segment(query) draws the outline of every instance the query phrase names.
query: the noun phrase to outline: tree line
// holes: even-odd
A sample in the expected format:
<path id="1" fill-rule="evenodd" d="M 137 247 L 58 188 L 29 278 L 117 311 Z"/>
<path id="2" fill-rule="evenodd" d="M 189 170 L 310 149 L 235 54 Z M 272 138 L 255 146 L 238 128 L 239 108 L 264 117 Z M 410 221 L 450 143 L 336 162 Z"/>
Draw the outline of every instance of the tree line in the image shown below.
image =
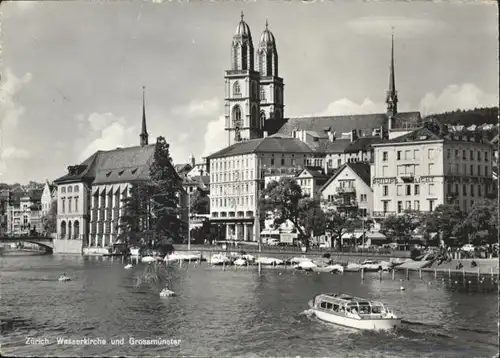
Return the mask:
<path id="1" fill-rule="evenodd" d="M 363 218 L 355 200 L 352 196 L 347 203 L 344 194 L 334 195 L 330 202 L 326 203 L 319 200 L 310 198 L 303 194 L 301 187 L 291 178 L 283 178 L 278 181 L 270 182 L 261 194 L 260 203 L 260 214 L 262 218 L 269 214 L 274 218 L 273 226 L 277 228 L 286 221 L 290 221 L 295 227 L 303 244 L 307 246 L 310 237 L 328 234 L 331 238 L 333 244 L 334 239 L 341 245 L 343 236 L 363 227 L 367 230 L 374 224 L 372 220 Z M 476 202 L 468 212 L 463 212 L 457 205 L 439 205 L 431 212 L 406 211 L 402 213 L 386 217 L 381 223 L 381 231 L 387 238 L 389 242 L 395 242 L 406 244 L 410 242 L 417 231 L 425 238 L 430 239 L 432 234 L 436 234 L 447 245 L 462 245 L 466 243 L 480 244 L 485 242 L 492 243 L 497 241 L 498 235 L 498 201 L 485 198 Z"/>
<path id="2" fill-rule="evenodd" d="M 455 111 L 450 111 L 442 113 L 430 115 L 423 119 L 436 118 L 440 123 L 452 125 L 462 125 L 466 126 L 488 124 L 498 124 L 498 107 L 489 107 L 487 108 L 476 108 L 469 110 L 462 110 L 458 109 Z"/>

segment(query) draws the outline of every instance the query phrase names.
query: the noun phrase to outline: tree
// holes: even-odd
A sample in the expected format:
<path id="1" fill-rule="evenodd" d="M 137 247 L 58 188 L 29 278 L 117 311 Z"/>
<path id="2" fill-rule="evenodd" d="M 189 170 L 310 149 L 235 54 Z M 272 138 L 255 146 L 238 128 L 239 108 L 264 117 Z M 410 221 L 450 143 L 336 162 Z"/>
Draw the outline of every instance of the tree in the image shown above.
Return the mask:
<path id="1" fill-rule="evenodd" d="M 147 183 L 147 189 L 150 199 L 150 226 L 158 243 L 162 239 L 166 239 L 170 241 L 182 240 L 180 233 L 187 226 L 179 217 L 181 212 L 180 203 L 180 197 L 182 194 L 182 183 L 173 166 L 169 151 L 169 145 L 163 137 L 157 138 L 153 160 L 150 167 L 149 181 Z"/>
<path id="2" fill-rule="evenodd" d="M 190 213 L 197 214 L 209 214 L 210 210 L 210 201 L 207 195 L 200 190 L 195 190 L 190 196 L 189 201 L 190 199 Z"/>
<path id="3" fill-rule="evenodd" d="M 324 234 L 326 227 L 326 218 L 319 201 L 309 198 L 304 198 L 299 201 L 300 222 L 301 222 L 304 228 L 304 232 L 308 237 L 314 236 L 318 236 Z"/>
<path id="4" fill-rule="evenodd" d="M 55 200 L 51 202 L 49 210 L 41 219 L 43 228 L 43 231 L 47 234 L 51 234 L 56 232 L 57 230 L 57 200 Z"/>
<path id="5" fill-rule="evenodd" d="M 291 178 L 282 178 L 278 181 L 271 181 L 261 194 L 259 208 L 262 213 L 272 212 L 274 219 L 274 226 L 278 227 L 288 220 L 293 224 L 299 233 L 299 237 L 306 246 L 309 246 L 309 240 L 310 228 L 313 223 L 311 213 L 318 212 L 319 204 L 313 204 L 309 198 L 305 198 L 299 185 Z"/>
<path id="6" fill-rule="evenodd" d="M 120 219 L 119 227 L 122 231 L 121 238 L 131 246 L 140 246 L 140 239 L 145 239 L 148 233 L 148 229 L 147 225 L 149 216 L 147 204 L 149 200 L 149 196 L 147 192 L 147 187 L 145 182 L 138 182 L 133 183 L 128 195 L 122 199 L 123 207 L 123 214 Z"/>
<path id="7" fill-rule="evenodd" d="M 458 205 L 443 205 L 436 206 L 436 209 L 425 216 L 424 220 L 425 232 L 428 233 L 438 233 L 447 246 L 451 244 L 450 237 L 452 237 L 454 232 L 454 228 L 465 218 L 465 214 L 460 209 Z"/>
<path id="8" fill-rule="evenodd" d="M 420 213 L 416 212 L 409 211 L 405 211 L 404 213 L 397 215 L 392 215 L 387 217 L 382 223 L 381 232 L 386 236 L 393 241 L 403 241 L 406 245 L 410 240 L 413 233 L 421 224 L 423 220 Z"/>
<path id="9" fill-rule="evenodd" d="M 342 246 L 343 241 L 342 237 L 347 233 L 352 233 L 356 226 L 356 222 L 359 217 L 356 211 L 346 211 L 328 210 L 326 213 L 326 231 L 330 233 L 332 237 L 331 247 L 333 247 L 333 241 L 338 238 L 338 243 Z"/>
<path id="10" fill-rule="evenodd" d="M 464 220 L 458 222 L 454 229 L 454 233 L 460 240 L 461 244 L 468 243 L 481 244 L 482 238 L 486 237 L 490 243 L 496 242 L 498 238 L 498 202 L 495 200 L 486 200 L 477 201 L 468 213 Z"/>

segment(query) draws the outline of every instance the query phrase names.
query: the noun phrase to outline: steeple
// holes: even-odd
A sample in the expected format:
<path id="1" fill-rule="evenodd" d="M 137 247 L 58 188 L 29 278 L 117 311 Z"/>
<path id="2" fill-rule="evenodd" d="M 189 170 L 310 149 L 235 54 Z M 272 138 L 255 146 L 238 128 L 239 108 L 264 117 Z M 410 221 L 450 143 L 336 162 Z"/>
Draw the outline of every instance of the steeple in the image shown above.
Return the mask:
<path id="1" fill-rule="evenodd" d="M 394 33 L 392 33 L 391 38 L 391 50 L 390 69 L 389 84 L 389 88 L 387 92 L 386 100 L 387 108 L 387 112 L 388 116 L 392 117 L 397 114 L 397 107 L 398 99 L 395 82 L 395 77 L 394 54 Z"/>
<path id="2" fill-rule="evenodd" d="M 146 122 L 145 102 L 145 86 L 143 86 L 143 106 L 142 123 L 142 127 L 140 135 L 140 145 L 143 146 L 148 145 L 148 136 Z"/>

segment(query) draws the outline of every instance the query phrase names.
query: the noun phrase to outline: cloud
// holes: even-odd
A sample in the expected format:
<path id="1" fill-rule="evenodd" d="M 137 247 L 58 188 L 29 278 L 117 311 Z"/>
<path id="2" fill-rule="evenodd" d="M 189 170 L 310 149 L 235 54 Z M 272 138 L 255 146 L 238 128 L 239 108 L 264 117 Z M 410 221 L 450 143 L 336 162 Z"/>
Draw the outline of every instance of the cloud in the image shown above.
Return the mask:
<path id="1" fill-rule="evenodd" d="M 219 110 L 220 106 L 219 100 L 216 98 L 209 100 L 193 100 L 187 105 L 174 108 L 171 112 L 174 115 L 189 118 L 207 116 L 213 116 L 217 114 Z"/>
<path id="2" fill-rule="evenodd" d="M 205 143 L 203 152 L 202 157 L 207 156 L 227 146 L 228 144 L 227 132 L 225 130 L 225 116 L 219 116 L 217 120 L 210 121 L 207 125 L 204 137 L 204 143 Z"/>
<path id="3" fill-rule="evenodd" d="M 498 106 L 499 101 L 498 96 L 499 95 L 486 93 L 476 85 L 469 83 L 458 85 L 448 85 L 438 96 L 433 92 L 426 94 L 420 102 L 419 108 L 423 115 L 457 110 L 458 109 L 470 109 L 480 107 Z"/>
<path id="4" fill-rule="evenodd" d="M 418 37 L 430 32 L 435 33 L 444 29 L 445 25 L 443 22 L 421 18 L 414 18 L 398 16 L 391 17 L 377 16 L 373 16 L 371 17 L 363 17 L 347 22 L 347 25 L 350 29 L 363 35 L 377 36 L 387 38 L 391 36 L 392 31 L 391 27 L 394 27 L 394 33 L 399 38 Z"/>
<path id="5" fill-rule="evenodd" d="M 26 110 L 17 100 L 17 96 L 26 84 L 30 82 L 33 74 L 29 73 L 24 74 L 21 78 L 17 77 L 10 68 L 6 68 L 5 75 L 0 84 L 0 119 L 2 122 L 2 131 L 7 127 L 15 127 Z"/>
<path id="6" fill-rule="evenodd" d="M 377 113 L 381 113 L 385 112 L 385 105 L 382 103 L 377 103 L 373 102 L 370 98 L 365 98 L 361 104 L 358 104 L 346 98 L 344 98 L 330 103 L 325 111 L 318 113 L 314 114 L 314 116 L 322 116 L 343 115 L 364 114 Z"/>
<path id="7" fill-rule="evenodd" d="M 31 152 L 25 149 L 12 147 L 13 146 L 10 146 L 4 149 L 3 149 L 0 155 L 0 157 L 2 161 L 6 160 L 19 159 L 27 159 L 31 158 Z"/>
<path id="8" fill-rule="evenodd" d="M 122 117 L 118 117 L 111 113 L 106 113 L 102 114 L 96 113 L 92 113 L 84 120 L 89 128 L 90 135 L 86 138 L 88 141 L 83 150 L 80 151 L 80 160 L 83 161 L 94 153 L 99 150 L 111 150 L 120 147 L 132 146 L 137 140 L 137 129 L 133 126 L 128 126 L 124 118 Z M 76 148 L 77 152 L 80 146 L 81 147 L 79 143 L 77 143 Z"/>

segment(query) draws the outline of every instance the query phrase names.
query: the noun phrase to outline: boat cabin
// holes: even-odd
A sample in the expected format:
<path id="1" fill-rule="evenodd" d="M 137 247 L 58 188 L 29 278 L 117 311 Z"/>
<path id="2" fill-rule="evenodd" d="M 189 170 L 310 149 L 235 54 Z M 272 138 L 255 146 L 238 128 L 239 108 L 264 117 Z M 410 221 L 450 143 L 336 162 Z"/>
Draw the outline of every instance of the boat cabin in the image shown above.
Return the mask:
<path id="1" fill-rule="evenodd" d="M 380 315 L 386 312 L 386 308 L 381 302 L 369 301 L 365 299 L 343 294 L 319 294 L 314 299 L 314 308 L 321 309 L 331 313 L 344 314 L 348 313 L 356 314 L 360 316 L 371 315 L 369 316 Z"/>

